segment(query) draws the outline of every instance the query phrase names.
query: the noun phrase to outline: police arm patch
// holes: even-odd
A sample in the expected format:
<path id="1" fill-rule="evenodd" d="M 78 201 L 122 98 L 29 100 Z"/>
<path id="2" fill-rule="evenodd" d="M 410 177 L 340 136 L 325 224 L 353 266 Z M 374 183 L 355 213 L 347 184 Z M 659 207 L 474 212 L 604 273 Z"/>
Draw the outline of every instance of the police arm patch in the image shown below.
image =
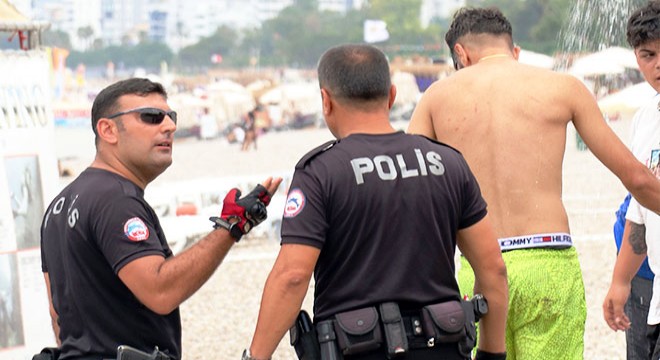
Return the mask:
<path id="1" fill-rule="evenodd" d="M 125 222 L 124 227 L 124 233 L 129 240 L 137 242 L 147 240 L 149 237 L 149 230 L 147 226 L 141 218 L 137 217 L 133 217 Z"/>
<path id="2" fill-rule="evenodd" d="M 296 188 L 290 191 L 285 204 L 284 217 L 291 218 L 297 216 L 301 212 L 304 207 L 306 202 L 306 198 L 303 192 L 300 189 Z"/>

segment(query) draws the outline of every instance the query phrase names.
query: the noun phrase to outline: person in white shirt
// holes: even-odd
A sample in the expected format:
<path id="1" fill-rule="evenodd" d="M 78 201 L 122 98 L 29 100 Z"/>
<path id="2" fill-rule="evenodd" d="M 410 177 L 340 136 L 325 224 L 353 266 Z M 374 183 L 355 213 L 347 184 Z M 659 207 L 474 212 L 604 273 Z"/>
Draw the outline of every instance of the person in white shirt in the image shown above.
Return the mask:
<path id="1" fill-rule="evenodd" d="M 660 215 L 641 206 L 633 197 L 627 211 L 622 246 L 615 265 L 612 282 L 603 304 L 604 319 L 613 330 L 627 330 L 630 326 L 630 319 L 624 314 L 624 305 L 631 291 L 631 281 L 647 254 L 650 266 L 654 273 L 660 273 Z M 660 92 L 660 1 L 652 0 L 645 6 L 635 11 L 629 18 L 627 29 L 627 40 L 634 50 L 639 68 L 645 79 L 656 91 Z M 647 104 L 638 110 L 633 119 L 632 129 L 631 152 L 659 178 L 660 146 L 660 95 L 656 94 Z M 642 357 L 656 359 L 660 356 L 660 344 L 658 340 L 660 333 L 660 278 L 656 277 L 653 284 L 653 291 L 647 323 L 646 335 L 649 346 L 648 352 Z"/>

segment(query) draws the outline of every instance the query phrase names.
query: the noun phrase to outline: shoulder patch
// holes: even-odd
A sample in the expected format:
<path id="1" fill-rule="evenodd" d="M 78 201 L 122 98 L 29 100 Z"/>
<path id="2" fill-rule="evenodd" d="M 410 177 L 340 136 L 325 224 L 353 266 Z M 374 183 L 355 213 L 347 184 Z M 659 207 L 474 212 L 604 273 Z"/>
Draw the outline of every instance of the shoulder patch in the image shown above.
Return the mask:
<path id="1" fill-rule="evenodd" d="M 142 219 L 138 217 L 134 217 L 124 222 L 124 231 L 125 235 L 129 240 L 137 242 L 147 240 L 149 237 L 149 230 L 147 226 Z"/>
<path id="2" fill-rule="evenodd" d="M 297 216 L 302 210 L 305 206 L 306 202 L 306 198 L 303 192 L 298 188 L 294 188 L 288 194 L 286 202 L 283 216 L 286 218 L 291 218 Z"/>
<path id="3" fill-rule="evenodd" d="M 296 165 L 295 168 L 297 169 L 301 169 L 314 158 L 318 155 L 330 149 L 340 141 L 338 140 L 332 140 L 323 144 L 312 150 L 302 157 Z"/>

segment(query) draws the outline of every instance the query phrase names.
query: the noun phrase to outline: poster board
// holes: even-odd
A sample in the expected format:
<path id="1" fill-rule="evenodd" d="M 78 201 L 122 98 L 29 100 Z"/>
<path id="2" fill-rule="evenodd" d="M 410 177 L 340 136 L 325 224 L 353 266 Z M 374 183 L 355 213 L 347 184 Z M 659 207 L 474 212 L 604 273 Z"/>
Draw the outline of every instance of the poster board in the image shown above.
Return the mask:
<path id="1" fill-rule="evenodd" d="M 46 207 L 60 187 L 54 141 L 54 125 L 51 103 L 51 65 L 49 52 L 45 50 L 0 51 L 0 133 L 0 360 L 15 359 L 29 359 L 43 347 L 55 345 L 48 309 L 48 301 L 41 267 L 39 227 Z"/>

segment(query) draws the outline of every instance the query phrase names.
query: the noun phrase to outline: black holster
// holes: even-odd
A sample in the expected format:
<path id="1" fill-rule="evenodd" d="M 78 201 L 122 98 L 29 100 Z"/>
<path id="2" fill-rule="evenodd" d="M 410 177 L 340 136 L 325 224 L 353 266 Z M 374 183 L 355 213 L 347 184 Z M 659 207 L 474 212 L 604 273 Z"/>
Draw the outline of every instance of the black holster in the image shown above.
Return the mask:
<path id="1" fill-rule="evenodd" d="M 297 355 L 300 360 L 321 360 L 320 348 L 316 330 L 309 315 L 305 310 L 301 310 L 293 327 L 291 327 L 289 332 L 290 338 L 290 343 L 294 348 Z"/>
<path id="2" fill-rule="evenodd" d="M 60 352 L 59 348 L 56 348 L 49 347 L 42 349 L 40 353 L 33 356 L 31 360 L 56 360 L 60 357 Z"/>

